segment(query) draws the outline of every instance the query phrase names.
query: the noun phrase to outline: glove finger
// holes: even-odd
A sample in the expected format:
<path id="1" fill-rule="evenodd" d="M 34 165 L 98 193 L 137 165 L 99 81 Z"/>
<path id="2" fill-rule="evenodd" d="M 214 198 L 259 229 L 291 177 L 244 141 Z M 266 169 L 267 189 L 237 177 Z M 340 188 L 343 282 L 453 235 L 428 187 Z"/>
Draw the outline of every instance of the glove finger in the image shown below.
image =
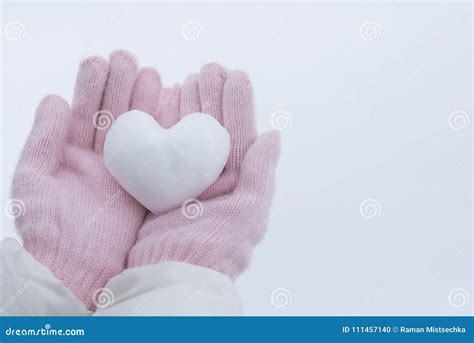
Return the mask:
<path id="1" fill-rule="evenodd" d="M 201 112 L 198 82 L 198 74 L 190 74 L 186 79 L 183 85 L 181 90 L 180 111 L 180 119 L 187 115 L 193 113 L 197 112 Z"/>
<path id="2" fill-rule="evenodd" d="M 222 103 L 223 89 L 226 77 L 226 72 L 224 68 L 217 64 L 208 64 L 201 69 L 198 82 L 201 108 L 202 112 L 212 115 L 214 117 L 222 124 L 223 122 Z"/>
<path id="3" fill-rule="evenodd" d="M 223 116 L 224 126 L 229 133 L 231 141 L 231 147 L 230 154 L 226 169 L 235 170 L 239 170 L 240 166 L 245 154 L 249 148 L 254 142 L 257 136 L 255 121 L 253 92 L 250 81 L 245 73 L 238 71 L 229 73 L 224 87 L 223 100 Z"/>
<path id="4" fill-rule="evenodd" d="M 243 204 L 255 209 L 263 205 L 269 204 L 274 188 L 274 179 L 276 166 L 280 155 L 280 134 L 278 130 L 261 135 L 245 155 L 241 168 L 238 182 L 233 195 L 238 195 L 244 199 Z"/>
<path id="5" fill-rule="evenodd" d="M 132 91 L 130 109 L 134 109 L 142 111 L 154 116 L 158 108 L 158 103 L 162 87 L 160 76 L 158 72 L 151 68 L 143 68 L 138 72 L 138 76 Z"/>
<path id="6" fill-rule="evenodd" d="M 50 171 L 54 170 L 60 163 L 63 155 L 63 149 L 65 145 L 68 131 L 71 120 L 71 111 L 67 102 L 61 97 L 54 95 L 49 95 L 44 98 L 39 105 L 36 112 L 34 124 L 29 136 L 25 144 L 19 163 L 19 168 L 23 167 L 21 166 Z"/>
<path id="7" fill-rule="evenodd" d="M 174 87 L 172 87 L 166 97 L 163 110 L 159 117 L 159 122 L 161 126 L 165 128 L 169 128 L 176 124 L 179 120 L 180 100 L 180 85 L 176 84 Z"/>
<path id="8" fill-rule="evenodd" d="M 106 133 L 118 116 L 129 110 L 132 91 L 137 75 L 138 68 L 137 61 L 130 52 L 119 50 L 112 53 L 110 59 L 110 71 L 106 86 L 101 110 L 95 118 L 95 123 L 97 131 L 95 137 L 94 148 L 97 153 L 102 154 Z"/>
<path id="9" fill-rule="evenodd" d="M 108 63 L 103 59 L 96 56 L 88 58 L 81 63 L 77 76 L 71 111 L 72 111 L 72 118 L 71 127 L 68 134 L 68 140 L 73 144 L 86 149 L 92 149 L 96 130 L 93 124 L 94 116 L 100 109 L 101 104 L 108 73 Z"/>

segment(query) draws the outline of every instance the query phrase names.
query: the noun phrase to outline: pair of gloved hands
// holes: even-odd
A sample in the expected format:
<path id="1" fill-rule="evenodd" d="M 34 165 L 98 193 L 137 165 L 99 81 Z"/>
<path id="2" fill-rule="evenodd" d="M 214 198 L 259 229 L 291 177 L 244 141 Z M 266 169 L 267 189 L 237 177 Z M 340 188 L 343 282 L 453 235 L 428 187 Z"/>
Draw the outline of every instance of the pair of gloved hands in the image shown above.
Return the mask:
<path id="1" fill-rule="evenodd" d="M 213 269 L 234 278 L 248 266 L 251 250 L 263 238 L 274 188 L 274 172 L 279 154 L 279 136 L 277 132 L 271 132 L 258 137 L 255 126 L 252 87 L 246 75 L 238 71 L 228 71 L 216 64 L 204 66 L 200 73 L 190 75 L 181 86 L 163 89 L 158 72 L 150 68 L 139 69 L 135 58 L 127 51 L 115 51 L 108 61 L 95 56 L 81 62 L 71 106 L 59 96 L 46 96 L 38 107 L 33 127 L 18 162 L 12 185 L 12 198 L 23 201 L 26 212 L 15 220 L 25 248 L 40 262 L 45 265 L 90 309 L 94 309 L 93 294 L 123 270 L 168 260 L 188 263 Z M 101 114 L 110 113 L 114 118 L 134 108 L 152 114 L 163 127 L 171 127 L 185 115 L 195 112 L 205 112 L 215 117 L 229 132 L 231 139 L 231 149 L 229 159 L 219 179 L 199 197 L 199 216 L 188 216 L 180 208 L 157 217 L 149 212 L 119 185 L 104 166 L 102 152 L 107 130 L 100 126 Z"/>

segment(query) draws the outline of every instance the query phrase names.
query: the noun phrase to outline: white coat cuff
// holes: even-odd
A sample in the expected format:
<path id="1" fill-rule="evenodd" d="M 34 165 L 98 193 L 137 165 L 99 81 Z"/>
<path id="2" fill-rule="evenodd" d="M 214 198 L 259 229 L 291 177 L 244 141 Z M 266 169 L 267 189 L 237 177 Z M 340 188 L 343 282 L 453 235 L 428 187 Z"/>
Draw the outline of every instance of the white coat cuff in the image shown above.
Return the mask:
<path id="1" fill-rule="evenodd" d="M 12 238 L 7 238 L 0 242 L 0 272 L 2 289 L 0 297 L 0 315 L 29 316 L 62 316 L 74 315 L 81 316 L 89 313 L 83 303 L 77 299 L 69 289 L 58 279 L 53 274 L 48 268 L 36 260 L 29 252 L 22 248 L 18 241 Z"/>
<path id="2" fill-rule="evenodd" d="M 216 271 L 206 268 L 185 263 L 172 261 L 165 261 L 158 264 L 138 267 L 126 270 L 109 281 L 103 294 L 103 303 L 99 304 L 95 315 L 110 316 L 122 315 L 141 316 L 197 316 L 242 315 L 241 301 L 235 288 L 229 277 Z"/>
<path id="3" fill-rule="evenodd" d="M 110 280 L 97 298 L 97 309 L 95 316 L 116 316 L 203 315 L 242 315 L 241 301 L 231 280 L 225 275 L 211 269 L 180 262 L 166 261 L 155 265 L 149 265 L 125 270 Z M 13 238 L 7 238 L 0 242 L 0 270 L 2 290 L 0 298 L 0 315 L 38 316 L 90 315 L 84 304 L 76 298 L 70 290 L 45 266 L 40 263 Z"/>

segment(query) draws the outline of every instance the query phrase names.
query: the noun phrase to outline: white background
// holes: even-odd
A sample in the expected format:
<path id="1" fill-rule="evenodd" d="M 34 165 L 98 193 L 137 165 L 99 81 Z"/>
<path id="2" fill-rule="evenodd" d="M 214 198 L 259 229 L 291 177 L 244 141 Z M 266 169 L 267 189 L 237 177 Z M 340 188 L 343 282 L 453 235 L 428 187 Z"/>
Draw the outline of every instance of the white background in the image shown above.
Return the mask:
<path id="1" fill-rule="evenodd" d="M 259 129 L 272 130 L 272 113 L 285 110 L 291 123 L 282 130 L 283 146 L 277 177 L 278 187 L 267 236 L 255 251 L 251 268 L 237 280 L 247 315 L 403 315 L 426 314 L 466 315 L 471 313 L 472 301 L 472 170 L 471 166 L 472 152 L 472 15 L 470 3 L 282 3 L 85 3 L 67 4 L 57 3 L 4 3 L 2 28 L 12 21 L 20 21 L 20 40 L 11 40 L 13 33 L 3 32 L 2 65 L 2 205 L 9 199 L 9 185 L 20 150 L 32 124 L 35 107 L 44 95 L 56 92 L 70 101 L 79 60 L 91 54 L 107 55 L 116 48 L 131 50 L 143 65 L 158 68 L 166 85 L 183 81 L 186 75 L 213 61 L 248 72 L 255 88 Z M 197 40 L 187 40 L 182 28 L 190 21 L 197 22 Z M 15 235 L 11 219 L 3 215 L 1 237 Z M 372 198 L 377 210 L 373 218 L 366 218 L 363 201 Z M 451 112 L 458 119 L 449 121 Z"/>

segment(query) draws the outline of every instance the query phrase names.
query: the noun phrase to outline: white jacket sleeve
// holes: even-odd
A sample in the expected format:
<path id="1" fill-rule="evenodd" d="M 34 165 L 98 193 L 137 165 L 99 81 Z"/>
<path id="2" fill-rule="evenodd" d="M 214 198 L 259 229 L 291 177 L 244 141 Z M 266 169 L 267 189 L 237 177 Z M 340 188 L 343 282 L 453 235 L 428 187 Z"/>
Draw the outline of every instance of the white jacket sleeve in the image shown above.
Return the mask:
<path id="1" fill-rule="evenodd" d="M 184 315 L 242 315 L 242 307 L 238 294 L 231 280 L 225 275 L 210 269 L 179 262 L 168 261 L 156 264 L 126 270 L 110 280 L 97 298 L 97 311 L 92 313 L 56 278 L 49 269 L 34 259 L 15 239 L 8 238 L 0 242 L 1 309 L 1 315 L 33 315 L 37 316 L 60 315 L 135 316 Z"/>

